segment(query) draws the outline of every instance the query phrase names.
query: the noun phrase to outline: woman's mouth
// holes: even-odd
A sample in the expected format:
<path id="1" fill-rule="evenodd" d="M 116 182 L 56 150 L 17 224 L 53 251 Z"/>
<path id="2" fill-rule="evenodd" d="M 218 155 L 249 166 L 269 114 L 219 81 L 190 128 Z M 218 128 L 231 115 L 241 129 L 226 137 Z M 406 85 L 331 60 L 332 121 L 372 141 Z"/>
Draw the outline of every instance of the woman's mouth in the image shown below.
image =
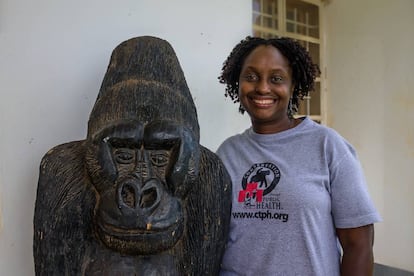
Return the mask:
<path id="1" fill-rule="evenodd" d="M 270 106 L 274 104 L 276 100 L 271 98 L 250 98 L 250 99 L 256 106 L 261 107 L 266 107 Z"/>
<path id="2" fill-rule="evenodd" d="M 260 105 L 268 105 L 273 103 L 275 101 L 272 99 L 253 99 L 253 102 Z"/>

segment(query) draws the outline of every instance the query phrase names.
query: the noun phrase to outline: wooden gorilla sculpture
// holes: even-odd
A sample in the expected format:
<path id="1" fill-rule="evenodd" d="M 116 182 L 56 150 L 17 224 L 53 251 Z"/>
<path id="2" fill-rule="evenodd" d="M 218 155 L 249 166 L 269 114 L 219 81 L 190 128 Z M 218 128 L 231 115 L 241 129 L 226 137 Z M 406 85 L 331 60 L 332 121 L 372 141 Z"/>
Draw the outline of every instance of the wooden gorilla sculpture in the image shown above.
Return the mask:
<path id="1" fill-rule="evenodd" d="M 138 37 L 123 42 L 114 50 L 98 96 L 89 119 L 87 139 L 80 141 L 75 141 L 54 147 L 44 156 L 41 163 L 34 217 L 34 254 L 36 275 L 213 275 L 218 274 L 229 225 L 231 202 L 230 198 L 231 188 L 229 177 L 217 156 L 199 144 L 199 129 L 195 107 L 180 66 L 172 47 L 166 41 L 152 37 Z"/>

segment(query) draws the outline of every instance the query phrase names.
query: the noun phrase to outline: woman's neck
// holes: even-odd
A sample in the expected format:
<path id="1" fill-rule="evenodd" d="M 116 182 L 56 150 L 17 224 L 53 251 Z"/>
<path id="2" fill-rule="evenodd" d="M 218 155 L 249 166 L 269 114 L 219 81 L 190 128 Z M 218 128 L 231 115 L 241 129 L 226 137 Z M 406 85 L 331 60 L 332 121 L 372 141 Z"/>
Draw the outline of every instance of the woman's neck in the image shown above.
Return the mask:
<path id="1" fill-rule="evenodd" d="M 300 119 L 290 118 L 286 117 L 286 118 L 277 122 L 278 123 L 272 122 L 267 123 L 263 122 L 259 123 L 252 122 L 252 126 L 254 131 L 259 134 L 272 134 L 284 131 L 293 128 L 299 124 L 301 120 Z"/>

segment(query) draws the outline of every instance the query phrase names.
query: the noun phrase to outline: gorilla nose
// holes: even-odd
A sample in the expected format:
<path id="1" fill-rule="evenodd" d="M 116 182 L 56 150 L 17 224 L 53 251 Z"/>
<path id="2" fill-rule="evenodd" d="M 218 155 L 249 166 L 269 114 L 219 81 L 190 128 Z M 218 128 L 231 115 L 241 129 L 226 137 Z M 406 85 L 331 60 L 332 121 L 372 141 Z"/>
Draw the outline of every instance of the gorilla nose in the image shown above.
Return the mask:
<path id="1" fill-rule="evenodd" d="M 157 207 L 160 201 L 160 191 L 157 185 L 156 180 L 152 179 L 144 183 L 142 187 L 138 183 L 134 182 L 133 183 L 129 182 L 124 183 L 120 188 L 120 198 L 121 204 L 125 206 L 125 205 L 131 209 L 136 209 L 147 210 L 151 211 Z"/>
<path id="2" fill-rule="evenodd" d="M 148 189 L 144 189 L 141 194 L 139 202 L 139 207 L 142 209 L 150 208 L 152 206 L 157 202 L 158 195 L 157 190 L 155 187 L 149 187 Z"/>
<path id="3" fill-rule="evenodd" d="M 131 208 L 135 208 L 136 204 L 136 198 L 137 194 L 135 189 L 132 184 L 127 183 L 121 186 L 121 199 L 124 204 Z"/>

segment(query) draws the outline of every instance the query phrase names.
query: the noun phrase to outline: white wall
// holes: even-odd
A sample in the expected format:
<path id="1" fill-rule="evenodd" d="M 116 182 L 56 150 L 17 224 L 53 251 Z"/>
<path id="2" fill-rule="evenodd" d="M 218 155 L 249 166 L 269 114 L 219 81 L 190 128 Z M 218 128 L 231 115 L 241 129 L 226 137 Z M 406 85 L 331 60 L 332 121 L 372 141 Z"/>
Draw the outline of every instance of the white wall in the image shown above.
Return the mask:
<path id="1" fill-rule="evenodd" d="M 122 1 L 82 0 L 63 1 L 45 0 L 36 1 L 12 0 L 1 0 L 0 5 L 0 199 L 0 266 L 2 275 L 33 275 L 32 241 L 33 229 L 32 222 L 40 159 L 51 147 L 62 143 L 85 138 L 88 117 L 98 92 L 112 50 L 121 42 L 134 36 L 153 35 L 168 40 L 174 48 L 181 63 L 198 110 L 202 144 L 213 151 L 225 137 L 245 128 L 249 122 L 237 113 L 237 107 L 223 97 L 224 88 L 217 80 L 223 62 L 234 45 L 251 31 L 251 0 L 211 0 L 207 1 L 183 0 L 126 0 Z"/>
<path id="2" fill-rule="evenodd" d="M 375 258 L 377 262 L 414 272 L 414 106 L 414 51 L 414 0 L 333 0 L 326 8 L 328 52 L 328 65 L 329 107 L 328 124 L 336 129 L 356 147 L 362 162 L 371 194 L 383 218 L 383 222 L 376 225 L 375 250 Z"/>

